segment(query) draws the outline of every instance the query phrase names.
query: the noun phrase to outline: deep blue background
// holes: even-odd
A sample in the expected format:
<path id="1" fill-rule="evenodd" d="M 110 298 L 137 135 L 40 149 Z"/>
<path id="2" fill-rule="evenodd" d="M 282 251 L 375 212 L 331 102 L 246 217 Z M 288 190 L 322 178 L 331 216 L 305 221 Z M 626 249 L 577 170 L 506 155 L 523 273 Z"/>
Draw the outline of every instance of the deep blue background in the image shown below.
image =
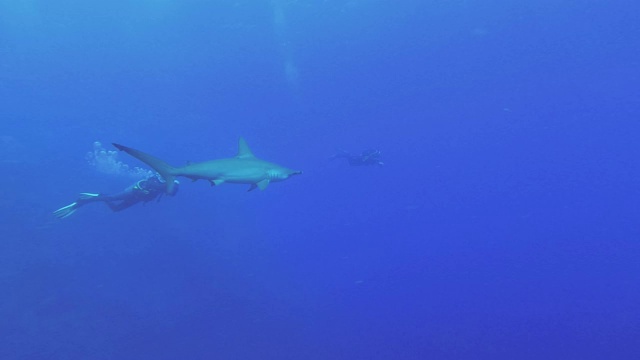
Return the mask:
<path id="1" fill-rule="evenodd" d="M 640 134 L 640 5 L 633 1 L 363 1 L 76 1 L 0 1 L 0 222 L 0 359 L 634 359 L 640 357 L 640 227 L 638 223 Z M 239 184 L 210 188 L 207 184 L 184 181 L 178 196 L 115 214 L 100 206 L 88 206 L 64 221 L 52 221 L 49 212 L 72 201 L 79 191 L 116 192 L 128 185 L 131 179 L 99 173 L 84 160 L 94 141 L 118 142 L 150 152 L 174 164 L 233 156 L 238 136 L 246 137 L 256 156 L 304 171 L 304 175 L 249 193 Z M 337 147 L 357 151 L 375 146 L 383 151 L 385 167 L 353 168 L 327 159 Z M 140 164 L 122 153 L 119 159 L 132 165 Z"/>

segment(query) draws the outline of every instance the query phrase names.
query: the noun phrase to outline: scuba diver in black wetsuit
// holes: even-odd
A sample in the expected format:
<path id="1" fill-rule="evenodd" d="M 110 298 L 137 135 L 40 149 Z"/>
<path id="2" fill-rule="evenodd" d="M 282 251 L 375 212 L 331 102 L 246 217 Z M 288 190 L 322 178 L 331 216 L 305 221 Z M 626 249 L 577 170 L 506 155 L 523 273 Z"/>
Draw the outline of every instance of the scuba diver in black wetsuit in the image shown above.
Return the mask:
<path id="1" fill-rule="evenodd" d="M 93 202 L 104 202 L 112 211 L 117 212 L 128 208 L 140 202 L 146 203 L 155 199 L 159 201 L 162 195 L 165 194 L 166 186 L 166 182 L 159 175 L 155 175 L 146 179 L 140 180 L 120 193 L 112 195 L 89 193 L 81 193 L 79 197 L 76 201 L 53 212 L 53 215 L 61 219 L 70 216 L 80 207 Z M 178 182 L 176 179 L 173 192 L 167 195 L 173 196 L 178 192 Z"/>
<path id="2" fill-rule="evenodd" d="M 369 149 L 364 151 L 359 155 L 352 154 L 346 151 L 341 150 L 329 159 L 332 160 L 339 158 L 346 158 L 350 166 L 357 166 L 372 165 L 383 166 L 384 164 L 381 160 L 381 151 L 373 149 Z"/>

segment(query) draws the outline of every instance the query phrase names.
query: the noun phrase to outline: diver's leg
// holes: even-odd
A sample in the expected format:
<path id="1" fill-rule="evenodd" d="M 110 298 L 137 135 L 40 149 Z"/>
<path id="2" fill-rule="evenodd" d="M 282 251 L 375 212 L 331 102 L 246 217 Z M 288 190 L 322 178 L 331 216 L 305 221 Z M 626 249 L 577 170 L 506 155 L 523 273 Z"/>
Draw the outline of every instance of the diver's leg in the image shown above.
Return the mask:
<path id="1" fill-rule="evenodd" d="M 129 198 L 131 199 L 126 199 L 121 201 L 117 203 L 113 201 L 105 201 L 105 204 L 114 212 L 118 212 L 126 209 L 138 203 L 139 202 L 137 199 L 133 199 Z"/>
<path id="2" fill-rule="evenodd" d="M 129 199 L 134 195 L 130 189 L 127 189 L 119 193 L 112 195 L 101 195 L 99 200 L 97 201 L 106 201 L 104 202 L 113 201 L 125 201 Z"/>

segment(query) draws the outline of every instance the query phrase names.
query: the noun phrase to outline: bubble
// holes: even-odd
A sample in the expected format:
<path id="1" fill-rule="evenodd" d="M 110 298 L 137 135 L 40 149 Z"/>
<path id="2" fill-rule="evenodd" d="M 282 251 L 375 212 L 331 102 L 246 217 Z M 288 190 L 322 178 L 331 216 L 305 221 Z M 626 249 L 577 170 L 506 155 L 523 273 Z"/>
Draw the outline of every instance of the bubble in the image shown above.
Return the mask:
<path id="1" fill-rule="evenodd" d="M 128 177 L 135 180 L 147 178 L 155 175 L 155 172 L 144 168 L 129 165 L 124 163 L 118 159 L 119 151 L 104 149 L 100 141 L 95 141 L 93 144 L 93 151 L 88 152 L 85 157 L 86 160 L 89 165 L 95 168 L 95 170 L 101 173 L 115 176 Z"/>

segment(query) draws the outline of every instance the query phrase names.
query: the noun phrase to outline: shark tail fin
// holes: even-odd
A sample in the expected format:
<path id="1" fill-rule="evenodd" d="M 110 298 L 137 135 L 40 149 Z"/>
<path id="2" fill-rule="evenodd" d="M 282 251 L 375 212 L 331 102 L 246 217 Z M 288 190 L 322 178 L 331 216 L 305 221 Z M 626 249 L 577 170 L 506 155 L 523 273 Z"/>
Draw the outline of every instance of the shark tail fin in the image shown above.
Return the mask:
<path id="1" fill-rule="evenodd" d="M 176 173 L 176 168 L 175 168 L 164 161 L 151 155 L 135 149 L 124 146 L 119 144 L 113 143 L 114 146 L 118 149 L 125 152 L 141 161 L 150 166 L 162 176 L 166 182 L 166 191 L 168 194 L 172 194 L 174 190 Z"/>

